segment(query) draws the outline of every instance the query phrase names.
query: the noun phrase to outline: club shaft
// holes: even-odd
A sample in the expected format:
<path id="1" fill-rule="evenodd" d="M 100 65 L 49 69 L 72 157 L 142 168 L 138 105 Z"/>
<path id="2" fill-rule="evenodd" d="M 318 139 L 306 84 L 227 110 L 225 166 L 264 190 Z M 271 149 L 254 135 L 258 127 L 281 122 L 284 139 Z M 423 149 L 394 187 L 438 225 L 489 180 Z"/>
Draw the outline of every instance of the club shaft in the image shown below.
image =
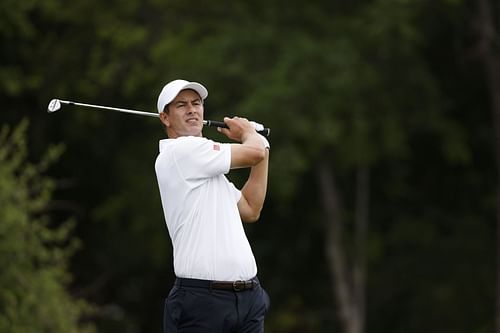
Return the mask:
<path id="1" fill-rule="evenodd" d="M 104 106 L 91 104 L 82 103 L 70 101 L 61 100 L 59 101 L 63 104 L 78 106 L 87 107 L 98 109 L 102 109 L 121 112 L 139 115 L 154 117 L 158 118 L 160 114 L 156 113 L 148 112 L 135 110 L 120 108 Z"/>
<path id="2" fill-rule="evenodd" d="M 101 109 L 126 113 L 145 116 L 154 117 L 159 118 L 159 114 L 150 112 L 120 108 L 99 105 L 69 101 L 65 100 L 59 100 L 60 103 L 68 105 L 86 107 L 97 109 Z M 229 128 L 224 122 L 219 121 L 207 120 L 203 120 L 203 124 L 206 126 L 214 127 Z M 270 135 L 270 128 L 265 128 L 256 132 L 267 137 Z"/>

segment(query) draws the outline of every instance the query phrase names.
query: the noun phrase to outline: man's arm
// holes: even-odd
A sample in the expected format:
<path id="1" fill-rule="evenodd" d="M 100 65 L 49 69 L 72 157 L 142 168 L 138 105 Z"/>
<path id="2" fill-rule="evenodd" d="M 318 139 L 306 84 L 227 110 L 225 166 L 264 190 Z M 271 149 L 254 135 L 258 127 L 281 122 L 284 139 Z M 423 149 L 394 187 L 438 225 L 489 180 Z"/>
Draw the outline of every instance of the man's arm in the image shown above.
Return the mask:
<path id="1" fill-rule="evenodd" d="M 249 178 L 246 182 L 241 191 L 242 195 L 238 203 L 238 207 L 241 217 L 244 222 L 254 222 L 258 220 L 263 206 L 267 190 L 269 151 L 265 146 L 263 139 L 255 130 L 248 120 L 241 118 L 225 118 L 224 120 L 229 128 L 227 129 L 220 128 L 219 130 L 229 138 L 242 143 L 240 144 L 231 144 L 231 169 L 238 168 L 251 167 Z"/>
<path id="2" fill-rule="evenodd" d="M 218 130 L 229 138 L 240 143 L 231 145 L 231 162 L 230 169 L 251 167 L 255 166 L 265 158 L 265 148 L 261 138 L 247 119 L 235 117 L 236 118 L 229 118 L 225 117 L 224 121 L 228 126 L 230 128 L 218 128 Z"/>
<path id="3" fill-rule="evenodd" d="M 248 179 L 241 191 L 242 195 L 238 203 L 238 207 L 242 221 L 250 223 L 255 222 L 259 219 L 261 210 L 262 210 L 267 190 L 268 167 L 269 157 L 269 150 L 265 149 L 265 158 L 256 165 L 251 168 L 250 174 Z"/>

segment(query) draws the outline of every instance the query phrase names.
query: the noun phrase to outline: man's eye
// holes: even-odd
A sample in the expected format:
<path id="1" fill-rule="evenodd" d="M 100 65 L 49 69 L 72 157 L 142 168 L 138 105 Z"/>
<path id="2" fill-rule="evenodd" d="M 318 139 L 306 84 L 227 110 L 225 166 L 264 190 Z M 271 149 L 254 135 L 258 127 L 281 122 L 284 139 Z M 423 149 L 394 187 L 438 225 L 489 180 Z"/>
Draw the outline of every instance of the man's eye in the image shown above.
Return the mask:
<path id="1" fill-rule="evenodd" d="M 195 101 L 194 100 L 193 105 L 197 106 L 201 105 L 201 102 L 199 101 Z"/>

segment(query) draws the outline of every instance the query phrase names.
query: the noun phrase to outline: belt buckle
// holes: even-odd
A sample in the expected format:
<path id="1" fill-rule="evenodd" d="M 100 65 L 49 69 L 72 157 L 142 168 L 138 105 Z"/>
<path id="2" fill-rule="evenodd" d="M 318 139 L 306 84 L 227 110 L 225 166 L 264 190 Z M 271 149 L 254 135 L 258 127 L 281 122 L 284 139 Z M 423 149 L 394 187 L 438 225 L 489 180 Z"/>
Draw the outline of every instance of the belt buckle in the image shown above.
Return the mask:
<path id="1" fill-rule="evenodd" d="M 245 281 L 239 280 L 233 282 L 233 290 L 236 291 L 236 292 L 245 290 Z"/>

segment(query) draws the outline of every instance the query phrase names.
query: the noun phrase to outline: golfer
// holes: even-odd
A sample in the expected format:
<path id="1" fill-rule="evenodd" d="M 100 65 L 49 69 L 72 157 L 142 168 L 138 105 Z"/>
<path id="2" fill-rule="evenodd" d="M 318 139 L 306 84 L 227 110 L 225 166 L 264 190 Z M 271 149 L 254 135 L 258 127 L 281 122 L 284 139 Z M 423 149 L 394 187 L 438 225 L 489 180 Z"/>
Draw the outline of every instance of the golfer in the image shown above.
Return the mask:
<path id="1" fill-rule="evenodd" d="M 241 222 L 254 222 L 258 220 L 266 196 L 269 152 L 269 144 L 265 138 L 256 132 L 252 124 L 244 118 L 223 118 L 229 129 L 219 128 L 218 130 L 236 143 L 229 144 L 212 141 L 202 136 L 204 109 L 204 101 L 208 95 L 207 89 L 199 83 L 182 80 L 174 80 L 165 85 L 158 98 L 158 110 L 168 138 L 159 141 L 159 154 L 156 160 L 155 167 L 165 219 L 173 247 L 175 283 L 166 300 L 164 312 L 164 332 L 264 332 L 264 318 L 269 307 L 269 297 L 258 281 L 256 262 Z M 250 168 L 249 176 L 241 190 L 237 189 L 224 175 L 234 168 Z"/>

